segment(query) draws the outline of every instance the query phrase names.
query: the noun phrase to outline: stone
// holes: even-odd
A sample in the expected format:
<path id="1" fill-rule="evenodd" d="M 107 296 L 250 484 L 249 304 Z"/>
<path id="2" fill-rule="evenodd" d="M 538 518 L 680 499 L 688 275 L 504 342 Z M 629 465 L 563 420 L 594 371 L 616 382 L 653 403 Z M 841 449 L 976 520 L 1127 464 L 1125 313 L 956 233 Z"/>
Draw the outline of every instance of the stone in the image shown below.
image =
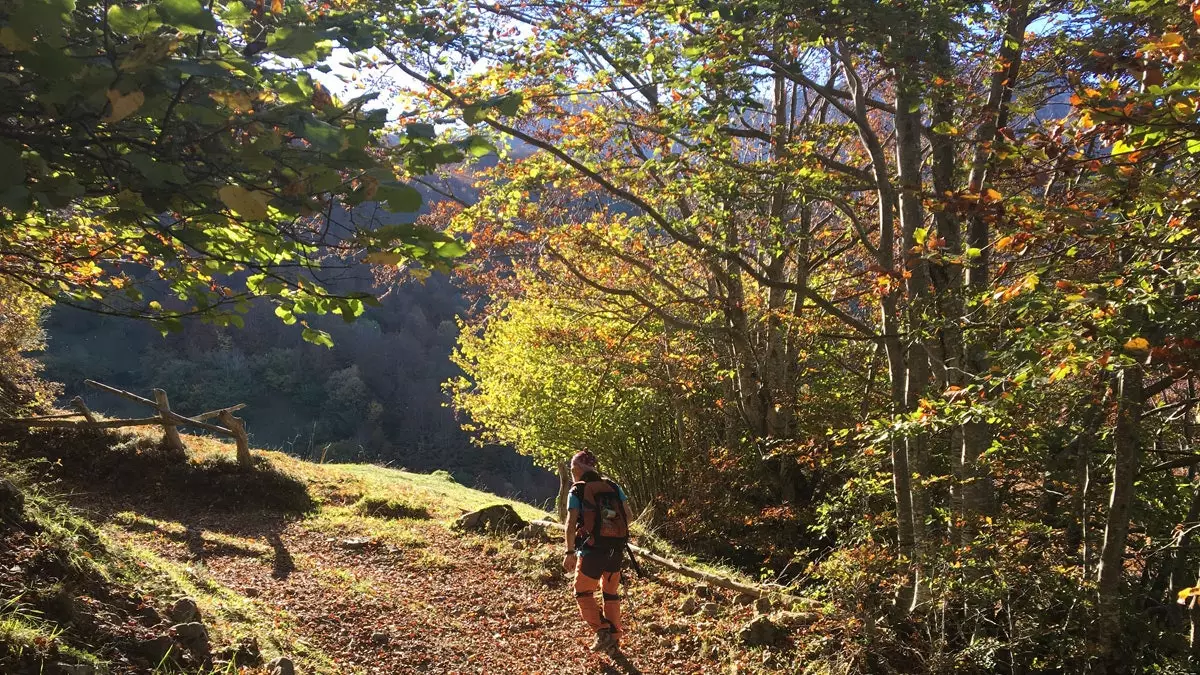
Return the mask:
<path id="1" fill-rule="evenodd" d="M 137 610 L 136 614 L 138 622 L 147 627 L 153 627 L 163 623 L 163 618 L 157 610 L 149 606 L 145 606 Z"/>
<path id="2" fill-rule="evenodd" d="M 262 663 L 262 657 L 258 642 L 256 637 L 244 637 L 220 651 L 221 659 L 240 667 L 244 666 L 255 667 Z"/>
<path id="3" fill-rule="evenodd" d="M 773 607 L 771 600 L 766 597 L 760 597 L 755 601 L 754 605 L 756 613 L 765 615 L 770 613 L 772 611 Z"/>
<path id="4" fill-rule="evenodd" d="M 390 637 L 388 633 L 380 631 L 375 631 L 377 632 L 372 633 L 371 639 L 373 643 L 380 645 L 384 645 L 390 642 Z"/>
<path id="5" fill-rule="evenodd" d="M 698 608 L 697 602 L 695 598 L 691 596 L 687 596 L 682 602 L 679 608 L 680 612 L 686 615 L 694 614 Z"/>
<path id="6" fill-rule="evenodd" d="M 170 636 L 166 635 L 161 635 L 154 638 L 139 641 L 136 646 L 138 652 L 145 656 L 149 660 L 156 665 L 164 660 L 174 647 L 174 642 Z"/>
<path id="7" fill-rule="evenodd" d="M 347 550 L 360 551 L 365 549 L 371 544 L 373 540 L 367 537 L 358 537 L 356 538 L 350 538 L 342 540 L 338 543 L 340 547 Z"/>
<path id="8" fill-rule="evenodd" d="M 206 656 L 210 653 L 210 645 L 207 630 L 199 621 L 174 625 L 171 629 L 174 635 L 195 655 Z"/>
<path id="9" fill-rule="evenodd" d="M 24 505 L 24 496 L 20 489 L 11 481 L 6 478 L 0 478 L 0 517 L 18 517 L 22 514 Z"/>
<path id="10" fill-rule="evenodd" d="M 518 539 L 512 543 L 513 550 L 524 550 L 526 544 L 525 541 Z"/>
<path id="11" fill-rule="evenodd" d="M 738 637 L 746 646 L 769 646 L 777 644 L 784 636 L 785 632 L 768 617 L 760 615 L 756 617 L 742 628 L 739 632 Z"/>
<path id="12" fill-rule="evenodd" d="M 167 613 L 173 623 L 186 623 L 195 622 L 200 619 L 200 611 L 196 602 L 190 598 L 185 597 L 177 600 Z"/>
<path id="13" fill-rule="evenodd" d="M 89 664 L 74 664 L 58 663 L 55 667 L 60 675 L 95 675 L 95 668 Z"/>
<path id="14" fill-rule="evenodd" d="M 528 527 L 526 523 L 509 504 L 495 504 L 464 515 L 457 519 L 454 527 L 462 531 L 512 533 L 518 532 Z"/>
<path id="15" fill-rule="evenodd" d="M 531 541 L 544 541 L 548 538 L 544 527 L 533 524 L 527 526 L 516 534 L 518 540 Z"/>
<path id="16" fill-rule="evenodd" d="M 712 599 L 716 597 L 714 590 L 709 586 L 705 584 L 698 584 L 695 588 L 695 595 L 701 599 Z"/>
<path id="17" fill-rule="evenodd" d="M 747 606 L 752 605 L 755 601 L 754 596 L 746 594 L 738 594 L 734 600 L 736 605 L 741 606 Z"/>
<path id="18" fill-rule="evenodd" d="M 718 604 L 714 602 L 707 602 L 700 606 L 700 610 L 706 617 L 716 617 L 718 614 L 720 609 Z"/>
<path id="19" fill-rule="evenodd" d="M 198 622 L 190 622 L 175 625 L 171 628 L 175 635 L 185 642 L 189 642 L 208 638 L 207 630 L 203 624 Z"/>
<path id="20" fill-rule="evenodd" d="M 295 667 L 293 661 L 287 657 L 281 656 L 270 661 L 267 665 L 267 671 L 269 675 L 295 675 Z"/>
<path id="21" fill-rule="evenodd" d="M 781 626 L 790 629 L 810 624 L 817 620 L 818 615 L 814 612 L 779 611 L 771 615 L 772 621 Z"/>

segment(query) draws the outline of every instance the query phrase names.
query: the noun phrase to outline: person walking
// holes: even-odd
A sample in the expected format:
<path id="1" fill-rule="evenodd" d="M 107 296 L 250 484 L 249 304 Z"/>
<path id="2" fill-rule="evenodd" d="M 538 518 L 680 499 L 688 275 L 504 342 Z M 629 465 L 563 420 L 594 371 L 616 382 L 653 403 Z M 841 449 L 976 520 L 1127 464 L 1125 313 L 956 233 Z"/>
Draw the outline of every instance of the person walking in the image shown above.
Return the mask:
<path id="1" fill-rule="evenodd" d="M 581 617 L 595 634 L 590 650 L 612 653 L 618 650 L 622 634 L 620 585 L 623 557 L 629 535 L 629 524 L 633 519 L 626 495 L 621 487 L 598 472 L 596 456 L 585 450 L 575 454 L 571 461 L 571 470 L 575 482 L 569 493 L 565 541 L 566 549 L 563 565 L 567 573 L 574 571 L 574 590 Z M 602 591 L 603 609 L 598 605 L 595 596 L 597 590 Z"/>

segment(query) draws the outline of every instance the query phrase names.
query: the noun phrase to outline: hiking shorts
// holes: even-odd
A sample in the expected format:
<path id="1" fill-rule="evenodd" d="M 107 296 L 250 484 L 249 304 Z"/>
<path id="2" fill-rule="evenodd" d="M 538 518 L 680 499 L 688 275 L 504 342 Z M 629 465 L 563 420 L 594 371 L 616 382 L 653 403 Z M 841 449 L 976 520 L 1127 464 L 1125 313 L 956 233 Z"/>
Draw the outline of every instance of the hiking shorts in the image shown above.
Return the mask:
<path id="1" fill-rule="evenodd" d="M 592 549 L 580 555 L 578 573 L 593 579 L 600 579 L 604 573 L 621 573 L 624 557 L 624 549 Z"/>

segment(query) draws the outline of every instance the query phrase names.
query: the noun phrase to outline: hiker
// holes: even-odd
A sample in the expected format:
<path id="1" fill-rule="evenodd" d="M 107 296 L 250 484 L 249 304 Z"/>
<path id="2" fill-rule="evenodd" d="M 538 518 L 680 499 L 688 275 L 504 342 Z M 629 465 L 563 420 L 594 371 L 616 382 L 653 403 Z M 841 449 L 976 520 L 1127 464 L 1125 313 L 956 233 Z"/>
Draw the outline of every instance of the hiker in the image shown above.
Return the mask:
<path id="1" fill-rule="evenodd" d="M 590 650 L 612 652 L 618 649 L 622 631 L 619 586 L 623 560 L 632 514 L 622 487 L 598 473 L 596 456 L 584 449 L 571 459 L 571 469 L 575 482 L 569 493 L 568 504 L 569 513 L 566 525 L 564 569 L 569 572 L 574 569 L 574 589 L 581 616 L 596 634 Z M 603 609 L 598 605 L 594 594 L 599 588 L 603 593 Z"/>

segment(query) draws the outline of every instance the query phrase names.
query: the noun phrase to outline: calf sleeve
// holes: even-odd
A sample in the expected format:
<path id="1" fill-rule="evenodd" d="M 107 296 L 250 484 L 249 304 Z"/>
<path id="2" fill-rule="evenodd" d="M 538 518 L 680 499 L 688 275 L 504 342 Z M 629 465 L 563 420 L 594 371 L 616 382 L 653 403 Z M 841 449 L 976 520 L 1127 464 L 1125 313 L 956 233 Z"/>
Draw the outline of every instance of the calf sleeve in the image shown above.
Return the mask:
<path id="1" fill-rule="evenodd" d="M 613 632 L 618 634 L 622 631 L 621 614 L 621 599 L 619 593 L 620 572 L 615 573 L 604 573 L 603 578 L 603 611 L 604 617 L 612 627 Z"/>
<path id="2" fill-rule="evenodd" d="M 608 627 L 594 595 L 600 585 L 600 580 L 591 578 L 583 574 L 577 569 L 574 582 L 575 595 L 582 619 L 595 631 Z"/>

